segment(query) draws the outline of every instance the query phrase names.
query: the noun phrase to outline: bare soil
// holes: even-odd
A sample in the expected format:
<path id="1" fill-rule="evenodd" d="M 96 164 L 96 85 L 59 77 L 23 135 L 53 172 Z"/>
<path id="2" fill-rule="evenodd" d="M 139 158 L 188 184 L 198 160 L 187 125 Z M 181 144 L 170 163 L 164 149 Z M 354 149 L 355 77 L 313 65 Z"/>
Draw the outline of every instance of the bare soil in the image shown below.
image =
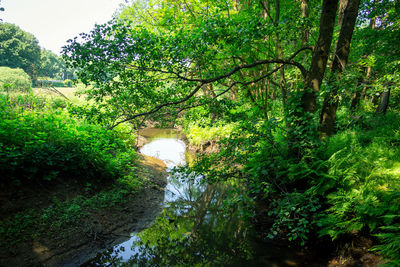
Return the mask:
<path id="1" fill-rule="evenodd" d="M 141 177 L 146 177 L 151 182 L 136 194 L 129 194 L 126 203 L 122 206 L 118 206 L 110 208 L 92 210 L 89 216 L 82 217 L 79 221 L 67 226 L 56 233 L 51 232 L 32 233 L 24 238 L 27 239 L 12 246 L 0 240 L 0 266 L 79 266 L 95 256 L 98 252 L 129 239 L 130 233 L 144 229 L 151 223 L 161 211 L 167 174 L 165 170 L 165 164 L 157 159 L 142 155 L 138 168 L 138 172 Z M 34 208 L 48 207 L 55 196 L 59 199 L 72 199 L 82 193 L 82 189 L 79 185 L 66 183 L 46 188 L 42 187 L 37 188 L 31 187 L 19 192 L 11 192 L 5 188 L 0 188 L 0 215 L 2 220 L 20 211 L 28 211 Z"/>

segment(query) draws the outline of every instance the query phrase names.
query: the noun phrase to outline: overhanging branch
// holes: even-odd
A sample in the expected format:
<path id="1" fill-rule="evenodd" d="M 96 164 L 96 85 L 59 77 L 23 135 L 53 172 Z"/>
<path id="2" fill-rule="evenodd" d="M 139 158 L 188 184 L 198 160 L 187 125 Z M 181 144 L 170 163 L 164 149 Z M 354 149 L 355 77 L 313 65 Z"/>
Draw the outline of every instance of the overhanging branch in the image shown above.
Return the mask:
<path id="1" fill-rule="evenodd" d="M 307 50 L 312 50 L 312 47 L 303 47 L 298 50 L 291 55 L 288 59 L 280 59 L 262 60 L 256 61 L 251 63 L 238 66 L 235 67 L 228 72 L 224 74 L 211 78 L 206 79 L 196 78 L 192 78 L 186 77 L 177 72 L 170 70 L 165 70 L 153 68 L 137 67 L 138 70 L 159 72 L 165 74 L 172 74 L 176 76 L 174 77 L 184 81 L 191 82 L 198 82 L 206 84 L 214 82 L 231 76 L 236 73 L 240 70 L 253 68 L 260 65 L 273 64 L 292 65 L 298 68 L 305 78 L 307 71 L 303 65 L 298 62 L 292 60 L 301 52 Z"/>
<path id="2" fill-rule="evenodd" d="M 233 83 L 229 86 L 222 92 L 214 97 L 213 99 L 215 99 L 229 91 L 232 87 L 239 84 L 242 85 L 247 85 L 259 82 L 277 71 L 281 68 L 286 65 L 293 65 L 298 67 L 304 77 L 307 75 L 307 70 L 299 63 L 292 60 L 296 55 L 305 50 L 312 50 L 312 47 L 303 47 L 295 52 L 289 59 L 285 60 L 282 59 L 264 60 L 257 61 L 246 65 L 237 66 L 230 71 L 225 74 L 220 75 L 212 78 L 206 79 L 197 79 L 189 78 L 182 76 L 178 73 L 169 72 L 161 70 L 149 69 L 143 69 L 141 70 L 155 71 L 168 74 L 174 74 L 178 78 L 190 82 L 199 82 L 199 84 L 185 97 L 180 100 L 167 102 L 159 105 L 155 107 L 149 111 L 135 114 L 128 117 L 120 121 L 109 127 L 109 129 L 113 129 L 118 125 L 125 122 L 129 121 L 141 116 L 147 116 L 153 114 L 157 112 L 161 109 L 168 106 L 172 106 L 180 104 L 186 101 L 192 97 L 200 90 L 203 85 L 217 81 L 222 80 L 231 76 L 242 69 L 254 68 L 253 67 L 266 64 L 279 63 L 277 64 L 281 64 L 273 70 L 261 76 L 256 79 L 246 82 L 241 82 L 237 81 Z"/>
<path id="3" fill-rule="evenodd" d="M 181 100 L 168 102 L 161 104 L 155 107 L 149 111 L 147 112 L 138 113 L 128 117 L 120 121 L 109 127 L 109 129 L 113 129 L 114 128 L 118 125 L 125 122 L 129 121 L 141 116 L 147 116 L 153 114 L 157 112 L 162 108 L 168 106 L 177 105 L 186 101 L 192 97 L 195 93 L 199 91 L 204 84 L 202 83 L 198 84 L 195 89 L 188 95 L 182 99 Z"/>

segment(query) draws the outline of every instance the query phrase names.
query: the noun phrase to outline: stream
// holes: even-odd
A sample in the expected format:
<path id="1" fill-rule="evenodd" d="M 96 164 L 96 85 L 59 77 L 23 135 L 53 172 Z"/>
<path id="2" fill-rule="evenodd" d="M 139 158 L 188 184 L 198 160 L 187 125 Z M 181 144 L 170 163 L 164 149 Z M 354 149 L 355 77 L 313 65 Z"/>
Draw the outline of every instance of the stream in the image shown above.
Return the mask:
<path id="1" fill-rule="evenodd" d="M 185 143 L 179 139 L 179 132 L 172 130 L 156 130 L 145 133 L 149 142 L 140 149 L 140 153 L 160 159 L 166 163 L 169 174 L 168 181 L 165 191 L 162 211 L 152 224 L 147 228 L 139 233 L 132 233 L 130 239 L 104 252 L 84 266 L 309 266 L 304 263 L 304 255 L 301 251 L 260 241 L 255 238 L 255 233 L 248 218 L 251 217 L 250 210 L 239 206 L 241 196 L 240 191 L 245 189 L 236 181 L 228 181 L 223 183 L 207 184 L 202 182 L 203 176 L 174 171 L 175 167 L 184 166 L 193 159 L 193 155 L 187 153 Z"/>

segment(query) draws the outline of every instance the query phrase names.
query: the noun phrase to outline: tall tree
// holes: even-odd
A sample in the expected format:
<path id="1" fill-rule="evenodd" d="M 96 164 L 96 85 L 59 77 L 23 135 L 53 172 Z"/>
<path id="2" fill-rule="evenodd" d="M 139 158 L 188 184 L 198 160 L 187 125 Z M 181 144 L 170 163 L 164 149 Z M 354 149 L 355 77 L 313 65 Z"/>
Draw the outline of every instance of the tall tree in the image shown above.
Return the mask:
<path id="1" fill-rule="evenodd" d="M 45 76 L 47 77 L 61 79 L 62 74 L 63 70 L 63 64 L 62 59 L 52 52 L 50 50 L 42 49 L 41 52 L 40 66 L 39 73 L 40 76 Z"/>
<path id="2" fill-rule="evenodd" d="M 333 57 L 333 61 L 331 69 L 331 76 L 329 81 L 333 89 L 324 100 L 320 117 L 320 127 L 321 135 L 326 136 L 332 135 L 335 131 L 336 112 L 338 106 L 338 102 L 337 98 L 338 90 L 337 80 L 342 72 L 345 70 L 350 52 L 350 45 L 359 9 L 360 0 L 341 0 L 341 6 L 343 10 L 343 15 L 339 17 L 341 28 Z"/>
<path id="3" fill-rule="evenodd" d="M 13 24 L 5 23 L 0 23 L 0 66 L 6 66 L 12 68 L 21 68 L 27 73 L 28 73 L 33 80 L 36 80 L 37 75 L 40 64 L 40 48 L 38 44 L 38 41 L 33 35 L 22 30 L 17 26 Z"/>
<path id="4" fill-rule="evenodd" d="M 81 67 L 80 77 L 85 83 L 95 82 L 97 88 L 89 93 L 95 98 L 125 105 L 121 110 L 125 116 L 118 123 L 142 116 L 147 116 L 172 106 L 193 105 L 199 101 L 198 93 L 205 86 L 212 84 L 217 98 L 233 88 L 243 89 L 248 92 L 253 102 L 257 103 L 257 95 L 265 96 L 257 85 L 272 84 L 285 89 L 285 72 L 280 70 L 284 68 L 291 73 L 293 83 L 305 85 L 300 103 L 305 113 L 316 113 L 316 100 L 320 92 L 330 52 L 339 0 L 324 0 L 320 12 L 310 12 L 309 3 L 304 1 L 303 5 L 293 6 L 290 1 L 260 2 L 254 4 L 237 7 L 234 2 L 217 1 L 212 8 L 206 9 L 209 16 L 198 15 L 205 11 L 192 5 L 178 1 L 159 1 L 162 3 L 153 9 L 146 5 L 146 13 L 151 23 L 128 23 L 100 26 L 87 35 L 83 35 L 85 40 L 82 44 L 73 39 L 64 51 L 73 67 Z M 319 26 L 312 29 L 306 27 L 300 22 L 312 15 L 315 20 L 320 13 Z M 300 46 L 318 32 L 318 38 L 313 48 Z M 354 25 L 344 22 L 342 26 L 342 34 L 353 31 Z M 297 55 L 311 49 L 312 56 L 296 60 Z M 348 47 L 352 38 L 344 38 L 343 42 Z M 317 11 L 318 6 L 315 2 L 311 10 Z M 309 118 L 304 117 L 303 123 L 309 123 Z M 200 7 L 208 1 L 199 1 Z M 153 19 L 161 14 L 160 19 Z M 127 110 L 134 112 L 128 115 Z M 267 16 L 262 16 L 264 10 Z"/>
<path id="5" fill-rule="evenodd" d="M 361 100 L 364 100 L 367 105 L 378 105 L 380 96 L 384 98 L 384 94 L 389 92 L 389 86 L 396 88 L 394 81 L 400 80 L 398 78 L 400 51 L 398 44 L 400 36 L 400 20 L 398 15 L 400 11 L 400 6 L 399 1 L 372 1 L 362 2 L 359 14 L 359 24 L 354 37 L 352 52 L 353 56 L 353 62 L 356 62 L 359 67 L 359 85 L 353 94 L 350 108 L 353 112 L 358 107 Z M 391 92 L 396 94 L 396 90 L 390 90 Z"/>
<path id="6" fill-rule="evenodd" d="M 318 92 L 319 92 L 326 68 L 331 46 L 336 15 L 338 0 L 323 0 L 318 39 L 313 49 L 313 52 L 309 70 L 305 78 L 305 91 L 302 97 L 302 106 L 305 112 L 315 113 L 316 109 L 316 100 Z"/>

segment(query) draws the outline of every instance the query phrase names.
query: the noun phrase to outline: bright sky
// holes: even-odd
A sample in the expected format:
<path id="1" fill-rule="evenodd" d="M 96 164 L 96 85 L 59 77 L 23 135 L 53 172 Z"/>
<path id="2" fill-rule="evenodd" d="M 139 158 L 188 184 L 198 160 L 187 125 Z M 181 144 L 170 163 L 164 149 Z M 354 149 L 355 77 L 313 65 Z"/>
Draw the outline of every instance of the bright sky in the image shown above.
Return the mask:
<path id="1" fill-rule="evenodd" d="M 118 9 L 119 5 L 125 2 L 124 0 L 1 0 L 0 5 L 5 8 L 5 12 L 0 12 L 0 18 L 5 22 L 16 24 L 23 30 L 33 34 L 38 40 L 40 46 L 50 50 L 60 55 L 61 47 L 65 45 L 67 40 L 79 35 L 79 33 L 88 32 L 97 24 L 105 23 L 111 19 L 114 12 Z"/>

